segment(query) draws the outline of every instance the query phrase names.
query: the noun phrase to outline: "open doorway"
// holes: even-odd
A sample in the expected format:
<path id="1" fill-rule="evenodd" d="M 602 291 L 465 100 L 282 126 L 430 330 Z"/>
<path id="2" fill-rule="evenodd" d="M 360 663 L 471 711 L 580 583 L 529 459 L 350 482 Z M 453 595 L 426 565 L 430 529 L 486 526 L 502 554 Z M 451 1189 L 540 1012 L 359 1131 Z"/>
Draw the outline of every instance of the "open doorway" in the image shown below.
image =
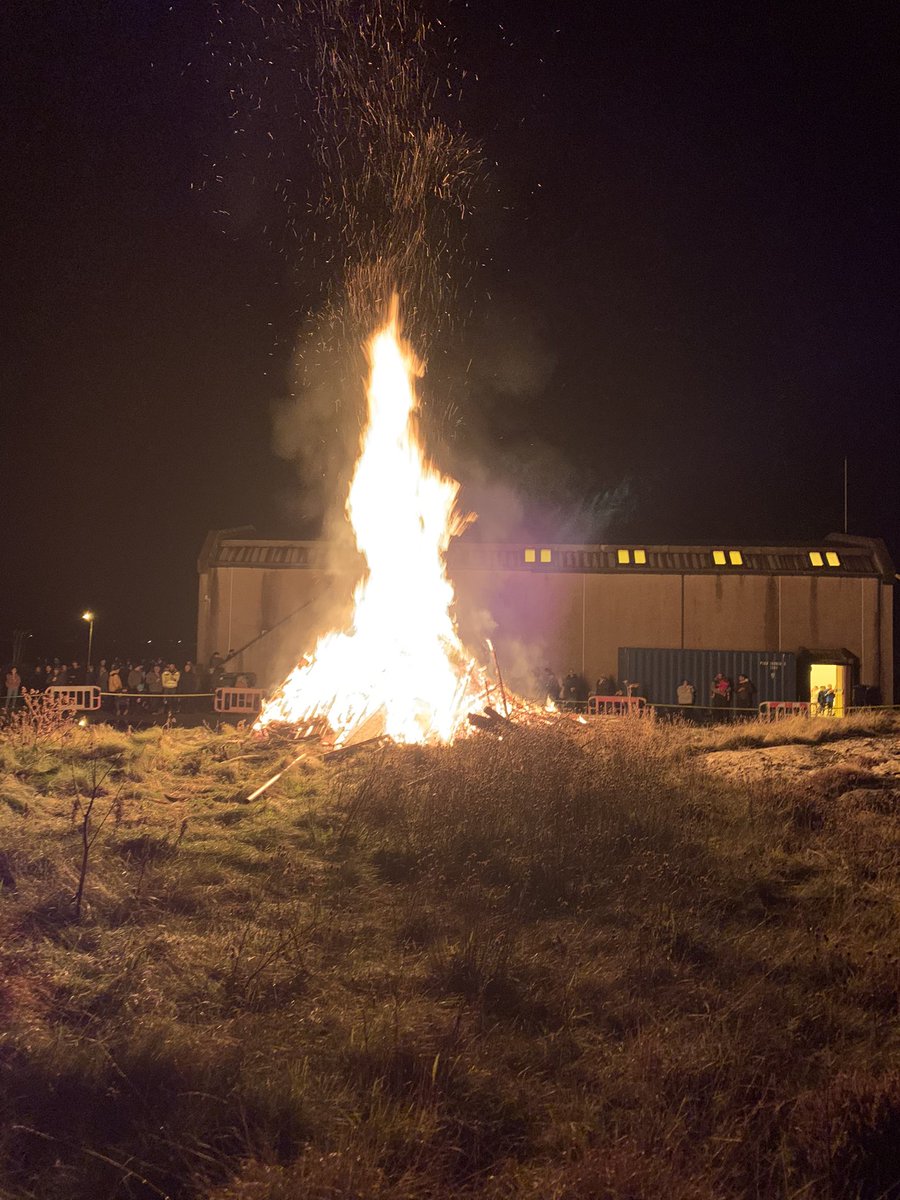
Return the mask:
<path id="1" fill-rule="evenodd" d="M 813 662 L 810 666 L 810 700 L 812 713 L 825 716 L 842 716 L 848 703 L 847 690 L 848 667 L 844 665 L 833 663 L 819 663 Z M 829 689 L 833 689 L 833 701 L 830 700 Z M 820 694 L 826 698 L 824 704 L 820 702 Z"/>

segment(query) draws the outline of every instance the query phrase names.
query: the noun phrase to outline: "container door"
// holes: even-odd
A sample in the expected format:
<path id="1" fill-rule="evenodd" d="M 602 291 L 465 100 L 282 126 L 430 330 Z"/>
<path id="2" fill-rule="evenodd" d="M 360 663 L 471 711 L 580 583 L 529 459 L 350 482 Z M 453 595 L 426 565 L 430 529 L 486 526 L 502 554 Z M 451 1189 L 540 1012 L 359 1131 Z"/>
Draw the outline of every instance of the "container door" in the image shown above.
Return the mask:
<path id="1" fill-rule="evenodd" d="M 832 663 L 812 663 L 810 669 L 810 696 L 811 712 L 820 716 L 843 716 L 848 700 L 846 693 L 848 670 L 846 666 Z"/>

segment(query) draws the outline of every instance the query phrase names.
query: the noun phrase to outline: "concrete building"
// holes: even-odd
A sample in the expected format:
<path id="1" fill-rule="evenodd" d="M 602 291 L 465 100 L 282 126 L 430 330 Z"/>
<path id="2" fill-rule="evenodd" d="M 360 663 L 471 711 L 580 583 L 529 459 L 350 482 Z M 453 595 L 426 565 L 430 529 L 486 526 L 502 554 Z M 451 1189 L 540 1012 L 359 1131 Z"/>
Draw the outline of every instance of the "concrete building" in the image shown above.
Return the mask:
<path id="1" fill-rule="evenodd" d="M 620 647 L 698 650 L 768 650 L 794 653 L 798 659 L 797 699 L 808 699 L 810 689 L 830 681 L 849 702 L 855 684 L 877 687 L 883 704 L 893 703 L 893 565 L 883 542 L 877 539 L 832 534 L 816 544 L 800 546 L 707 546 L 486 544 L 464 539 L 451 545 L 447 567 L 457 592 L 459 629 L 466 645 L 483 658 L 484 637 L 492 636 L 511 685 L 525 690 L 546 664 L 559 674 L 574 666 L 589 681 L 616 672 Z M 352 589 L 360 569 L 359 560 L 338 559 L 329 543 L 262 540 L 242 530 L 210 532 L 199 559 L 198 659 L 207 662 L 214 651 L 233 652 L 228 669 L 254 672 L 262 685 L 276 685 L 323 631 L 342 625 L 350 614 Z"/>

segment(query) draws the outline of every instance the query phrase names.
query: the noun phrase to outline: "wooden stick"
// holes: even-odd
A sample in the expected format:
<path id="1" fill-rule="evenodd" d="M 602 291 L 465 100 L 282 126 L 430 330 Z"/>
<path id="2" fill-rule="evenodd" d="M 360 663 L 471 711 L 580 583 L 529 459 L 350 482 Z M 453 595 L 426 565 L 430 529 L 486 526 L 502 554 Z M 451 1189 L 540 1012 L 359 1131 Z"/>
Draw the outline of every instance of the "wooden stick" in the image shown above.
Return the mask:
<path id="1" fill-rule="evenodd" d="M 361 750 L 378 748 L 387 745 L 392 741 L 384 734 L 343 746 L 324 754 L 324 762 L 329 763 L 337 762 Z"/>
<path id="2" fill-rule="evenodd" d="M 253 792 L 247 799 L 248 803 L 254 801 L 276 782 L 292 767 L 307 756 L 305 750 L 295 758 L 280 771 L 274 775 Z"/>
<path id="3" fill-rule="evenodd" d="M 509 719 L 509 709 L 497 655 L 491 639 L 487 639 L 487 644 L 491 652 L 496 672 L 501 696 L 503 702 L 505 717 Z"/>

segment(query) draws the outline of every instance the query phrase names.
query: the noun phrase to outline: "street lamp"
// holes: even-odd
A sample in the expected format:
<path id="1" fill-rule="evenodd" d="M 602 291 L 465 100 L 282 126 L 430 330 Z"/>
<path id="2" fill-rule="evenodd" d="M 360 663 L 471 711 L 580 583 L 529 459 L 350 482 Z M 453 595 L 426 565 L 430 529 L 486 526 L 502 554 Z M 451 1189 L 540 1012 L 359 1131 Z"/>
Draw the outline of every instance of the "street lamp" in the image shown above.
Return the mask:
<path id="1" fill-rule="evenodd" d="M 91 668 L 93 631 L 95 615 L 92 611 L 85 611 L 82 615 L 82 619 L 89 623 L 89 634 L 87 660 L 87 671 L 89 672 Z"/>

